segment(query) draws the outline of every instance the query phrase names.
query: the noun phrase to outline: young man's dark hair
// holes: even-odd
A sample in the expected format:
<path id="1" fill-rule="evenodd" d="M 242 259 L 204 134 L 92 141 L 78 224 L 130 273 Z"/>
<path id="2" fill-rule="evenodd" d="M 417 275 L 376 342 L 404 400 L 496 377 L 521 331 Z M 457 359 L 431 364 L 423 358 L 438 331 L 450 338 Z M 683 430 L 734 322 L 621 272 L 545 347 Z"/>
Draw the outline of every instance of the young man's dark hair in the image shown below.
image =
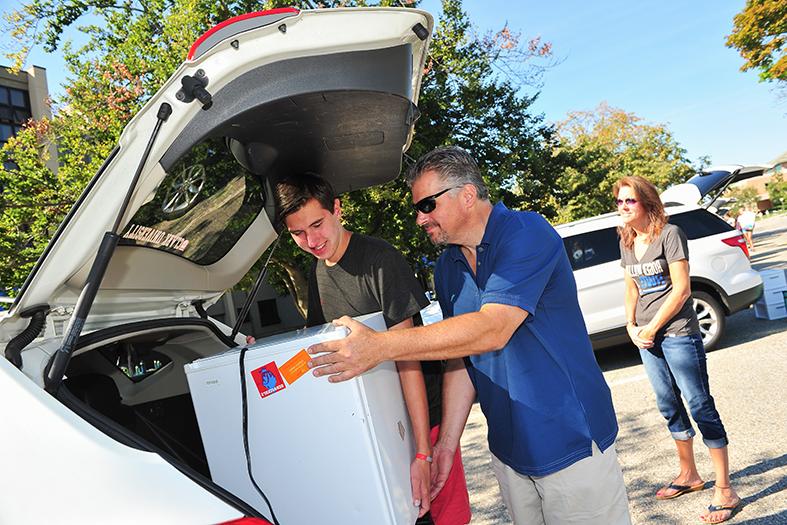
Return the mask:
<path id="1" fill-rule="evenodd" d="M 275 193 L 277 214 L 276 218 L 277 224 L 281 225 L 287 216 L 299 210 L 309 199 L 314 198 L 325 210 L 334 211 L 335 192 L 329 182 L 313 173 L 308 172 L 300 175 L 286 177 L 276 182 Z"/>

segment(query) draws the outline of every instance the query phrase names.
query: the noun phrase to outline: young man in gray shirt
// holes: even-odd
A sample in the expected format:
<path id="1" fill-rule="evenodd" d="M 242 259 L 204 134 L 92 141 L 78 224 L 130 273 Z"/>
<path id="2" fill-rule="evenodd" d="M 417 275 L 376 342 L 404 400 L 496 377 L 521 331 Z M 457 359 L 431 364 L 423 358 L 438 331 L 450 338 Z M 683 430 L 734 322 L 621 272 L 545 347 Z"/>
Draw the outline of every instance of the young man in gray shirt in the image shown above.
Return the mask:
<path id="1" fill-rule="evenodd" d="M 320 325 L 345 315 L 354 316 L 381 311 L 389 330 L 411 327 L 420 320 L 419 311 L 429 303 L 404 257 L 393 247 L 383 240 L 348 231 L 341 222 L 341 205 L 328 182 L 314 175 L 305 174 L 280 181 L 276 186 L 278 222 L 285 226 L 298 246 L 315 257 L 309 277 L 307 326 Z M 414 504 L 420 507 L 419 515 L 424 516 L 428 510 L 435 525 L 463 525 L 470 521 L 470 507 L 460 453 L 457 449 L 454 465 L 439 493 L 430 503 L 430 466 L 433 444 L 439 433 L 443 371 L 442 362 L 403 361 L 397 363 L 403 392 L 414 432 L 417 453 L 411 465 L 411 478 Z"/>

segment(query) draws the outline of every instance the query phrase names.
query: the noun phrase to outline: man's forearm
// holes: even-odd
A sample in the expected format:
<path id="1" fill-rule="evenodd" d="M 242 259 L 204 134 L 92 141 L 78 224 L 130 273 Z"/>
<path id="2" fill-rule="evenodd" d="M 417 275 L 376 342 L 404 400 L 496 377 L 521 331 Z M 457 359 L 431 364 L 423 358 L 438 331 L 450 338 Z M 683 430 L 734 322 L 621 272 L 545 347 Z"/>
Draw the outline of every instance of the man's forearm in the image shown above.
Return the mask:
<path id="1" fill-rule="evenodd" d="M 434 324 L 409 329 L 384 332 L 377 335 L 375 342 L 385 360 L 446 360 L 498 350 L 505 346 L 513 333 L 522 323 L 527 315 L 525 311 L 515 307 L 496 305 L 485 305 L 480 311 L 449 318 Z"/>
<path id="2" fill-rule="evenodd" d="M 519 307 L 500 304 L 485 304 L 480 311 L 450 318 L 431 325 L 403 330 L 390 330 L 386 332 L 377 332 L 346 316 L 335 322 L 351 329 L 347 337 L 310 346 L 307 351 L 314 356 L 309 362 L 315 376 L 330 375 L 329 382 L 341 382 L 357 376 L 384 361 L 444 360 L 487 352 L 504 348 L 514 333 L 526 319 L 528 313 Z"/>
<path id="3" fill-rule="evenodd" d="M 420 362 L 416 361 L 406 361 L 397 363 L 398 370 L 403 393 L 415 440 L 416 452 L 431 455 L 431 449 L 428 405 L 424 380 Z"/>
<path id="4" fill-rule="evenodd" d="M 453 449 L 457 447 L 466 424 L 467 419 L 476 395 L 475 390 L 462 359 L 449 360 L 443 379 L 443 412 L 440 427 L 439 444 Z"/>
<path id="5" fill-rule="evenodd" d="M 416 452 L 431 455 L 431 446 L 428 405 L 425 382 L 420 361 L 405 361 L 396 363 L 404 398 L 413 430 L 416 447 Z M 389 328 L 390 332 L 414 327 L 412 318 L 409 318 Z"/>

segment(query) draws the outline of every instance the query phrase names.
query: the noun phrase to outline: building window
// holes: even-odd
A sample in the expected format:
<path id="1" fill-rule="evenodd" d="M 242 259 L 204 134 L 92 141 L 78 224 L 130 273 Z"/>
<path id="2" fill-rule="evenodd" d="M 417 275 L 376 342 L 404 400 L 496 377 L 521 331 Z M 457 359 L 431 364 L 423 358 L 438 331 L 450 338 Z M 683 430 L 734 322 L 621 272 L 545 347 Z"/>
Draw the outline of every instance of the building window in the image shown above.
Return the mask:
<path id="1" fill-rule="evenodd" d="M 270 326 L 280 324 L 281 322 L 278 312 L 276 299 L 258 300 L 258 309 L 261 326 Z"/>
<path id="2" fill-rule="evenodd" d="M 27 91 L 1 86 L 0 87 L 0 148 L 11 137 L 17 134 L 22 127 L 32 116 L 29 97 Z"/>

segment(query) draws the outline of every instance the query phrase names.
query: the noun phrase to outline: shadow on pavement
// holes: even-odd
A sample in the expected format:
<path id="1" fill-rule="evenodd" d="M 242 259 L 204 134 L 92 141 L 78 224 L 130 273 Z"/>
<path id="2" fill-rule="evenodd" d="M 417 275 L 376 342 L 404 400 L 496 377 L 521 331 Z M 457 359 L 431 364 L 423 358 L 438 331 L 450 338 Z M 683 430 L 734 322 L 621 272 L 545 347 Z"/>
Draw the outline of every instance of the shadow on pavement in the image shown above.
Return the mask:
<path id="1" fill-rule="evenodd" d="M 787 232 L 787 227 L 781 228 L 765 231 L 761 233 L 755 233 L 753 237 L 755 240 L 762 239 L 766 239 L 770 237 L 779 235 Z"/>
<path id="2" fill-rule="evenodd" d="M 720 351 L 727 348 L 763 338 L 771 335 L 783 332 L 787 329 L 787 319 L 774 320 L 760 319 L 756 318 L 752 309 L 748 309 L 737 313 L 727 318 L 727 323 L 724 335 L 716 348 L 710 352 Z"/>
<path id="3" fill-rule="evenodd" d="M 773 459 L 767 459 L 738 471 L 731 474 L 732 480 L 739 481 L 748 476 L 757 475 L 772 470 L 787 466 L 787 453 L 781 456 Z M 781 479 L 756 493 L 743 498 L 744 506 L 763 498 L 785 490 L 787 487 L 787 476 L 781 477 Z M 754 520 L 745 523 L 766 523 L 765 521 Z M 776 516 L 787 517 L 785 511 Z M 787 523 L 787 519 L 783 522 L 777 522 L 771 521 L 767 523 Z"/>
<path id="4" fill-rule="evenodd" d="M 602 371 L 603 372 L 640 365 L 642 363 L 638 349 L 632 344 L 626 344 L 597 350 L 595 353 L 596 359 Z"/>
<path id="5" fill-rule="evenodd" d="M 750 520 L 740 521 L 740 513 L 738 516 L 739 519 L 734 522 L 740 525 L 766 525 L 787 524 L 787 510 L 767 516 L 755 518 Z M 740 512 L 745 514 L 745 507 Z"/>

